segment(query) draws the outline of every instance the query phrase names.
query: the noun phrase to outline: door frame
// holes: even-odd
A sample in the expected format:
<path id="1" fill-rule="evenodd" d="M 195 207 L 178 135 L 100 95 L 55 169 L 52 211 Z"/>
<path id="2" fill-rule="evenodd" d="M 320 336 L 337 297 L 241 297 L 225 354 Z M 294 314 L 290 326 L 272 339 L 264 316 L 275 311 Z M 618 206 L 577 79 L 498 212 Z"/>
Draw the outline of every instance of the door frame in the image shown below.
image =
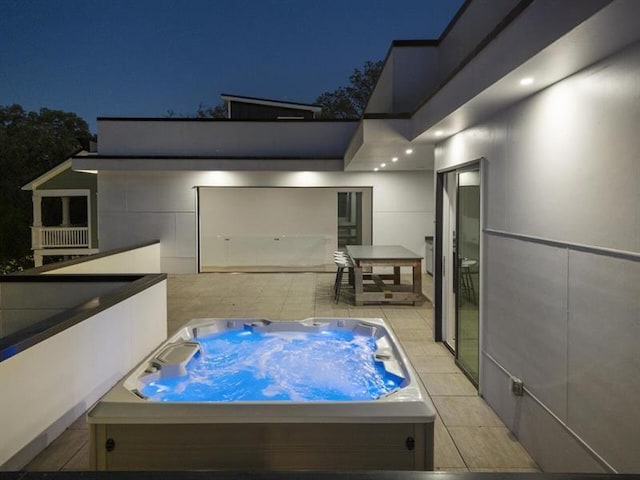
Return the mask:
<path id="1" fill-rule="evenodd" d="M 341 193 L 362 193 L 362 227 L 362 245 L 371 245 L 373 237 L 373 186 L 365 186 L 363 187 L 322 187 L 325 188 L 333 188 L 336 192 L 336 194 Z"/>
<path id="2" fill-rule="evenodd" d="M 438 211 L 440 213 L 438 235 L 440 249 L 437 258 L 441 261 L 440 270 L 437 277 L 439 281 L 438 296 L 439 315 L 435 317 L 443 320 L 437 324 L 440 328 L 441 341 L 455 356 L 457 345 L 455 341 L 457 334 L 455 318 L 451 327 L 450 322 L 455 313 L 456 301 L 457 273 L 454 267 L 455 261 L 454 255 L 453 240 L 458 228 L 455 214 L 451 216 L 451 211 L 457 211 L 458 196 L 457 191 L 457 177 L 456 170 L 448 170 L 438 175 L 440 185 L 439 198 L 441 204 Z M 444 297 L 444 293 L 448 291 L 451 286 L 451 296 Z M 449 342 L 449 336 L 453 336 L 453 342 Z M 444 276 L 449 269 L 450 275 Z M 444 258 L 448 260 L 443 263 Z M 449 238 L 452 242 L 448 243 Z"/>
<path id="3" fill-rule="evenodd" d="M 471 167 L 477 165 L 479 169 L 480 181 L 480 227 L 479 246 L 480 252 L 478 314 L 478 352 L 479 360 L 478 390 L 481 394 L 480 383 L 483 370 L 483 357 L 482 353 L 483 339 L 483 304 L 485 271 L 484 264 L 484 243 L 483 236 L 485 213 L 485 204 L 486 198 L 485 185 L 486 157 L 481 157 L 452 166 L 448 166 L 434 171 L 435 195 L 435 216 L 434 275 L 434 332 L 435 340 L 442 343 L 446 346 L 444 335 L 444 322 L 447 320 L 443 318 L 444 309 L 442 304 L 443 286 L 442 276 L 443 270 L 442 254 L 444 250 L 443 241 L 444 176 L 450 172 L 467 170 Z M 457 229 L 458 216 L 456 213 L 456 231 Z M 457 317 L 455 327 L 457 331 L 458 323 Z M 455 356 L 457 361 L 457 353 L 453 352 Z"/>

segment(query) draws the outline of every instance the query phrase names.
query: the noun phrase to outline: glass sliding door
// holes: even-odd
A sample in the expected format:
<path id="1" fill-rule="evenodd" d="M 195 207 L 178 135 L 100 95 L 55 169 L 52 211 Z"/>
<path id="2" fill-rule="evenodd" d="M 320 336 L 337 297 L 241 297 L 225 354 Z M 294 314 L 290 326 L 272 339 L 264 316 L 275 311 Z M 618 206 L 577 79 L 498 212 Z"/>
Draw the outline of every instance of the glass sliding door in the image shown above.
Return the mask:
<path id="1" fill-rule="evenodd" d="M 479 166 L 457 172 L 457 233 L 455 241 L 456 245 L 456 329 L 456 356 L 458 364 L 477 385 L 479 377 L 479 296 L 480 248 L 480 175 Z"/>
<path id="2" fill-rule="evenodd" d="M 341 250 L 345 249 L 347 245 L 370 245 L 372 237 L 372 187 L 342 187 L 337 189 L 337 248 Z"/>

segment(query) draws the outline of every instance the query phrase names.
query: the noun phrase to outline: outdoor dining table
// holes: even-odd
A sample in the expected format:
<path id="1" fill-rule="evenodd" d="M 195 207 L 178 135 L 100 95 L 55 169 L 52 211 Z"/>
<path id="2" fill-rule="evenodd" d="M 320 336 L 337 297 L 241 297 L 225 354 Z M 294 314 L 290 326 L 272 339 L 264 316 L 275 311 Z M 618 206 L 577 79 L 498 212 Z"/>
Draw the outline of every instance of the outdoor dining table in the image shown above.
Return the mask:
<path id="1" fill-rule="evenodd" d="M 366 303 L 412 303 L 416 305 L 423 303 L 426 299 L 422 292 L 422 256 L 415 253 L 400 245 L 349 245 L 345 248 L 353 263 L 353 277 L 356 305 L 362 305 Z M 405 284 L 401 283 L 401 268 L 403 267 L 412 267 L 412 284 Z M 372 268 L 371 273 L 363 273 L 363 270 L 369 267 L 393 267 L 393 274 L 375 274 Z M 372 281 L 365 284 L 365 277 Z"/>

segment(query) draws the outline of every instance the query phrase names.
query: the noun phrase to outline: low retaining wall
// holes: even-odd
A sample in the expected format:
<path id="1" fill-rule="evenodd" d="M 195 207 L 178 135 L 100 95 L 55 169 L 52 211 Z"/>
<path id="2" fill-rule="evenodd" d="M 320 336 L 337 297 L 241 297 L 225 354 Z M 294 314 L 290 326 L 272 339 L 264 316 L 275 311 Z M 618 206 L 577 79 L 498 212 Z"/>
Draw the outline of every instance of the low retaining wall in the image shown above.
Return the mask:
<path id="1" fill-rule="evenodd" d="M 2 433 L 0 437 L 0 470 L 19 470 L 60 434 L 114 384 L 156 346 L 166 339 L 166 274 L 117 276 L 118 280 L 128 277 L 130 283 L 36 324 L 0 339 L 0 422 Z M 40 277 L 20 275 L 0 278 L 0 282 L 23 283 L 35 292 L 38 282 L 69 281 L 70 275 Z M 74 279 L 89 282 L 112 282 L 115 276 L 105 275 L 90 277 L 83 275 Z"/>

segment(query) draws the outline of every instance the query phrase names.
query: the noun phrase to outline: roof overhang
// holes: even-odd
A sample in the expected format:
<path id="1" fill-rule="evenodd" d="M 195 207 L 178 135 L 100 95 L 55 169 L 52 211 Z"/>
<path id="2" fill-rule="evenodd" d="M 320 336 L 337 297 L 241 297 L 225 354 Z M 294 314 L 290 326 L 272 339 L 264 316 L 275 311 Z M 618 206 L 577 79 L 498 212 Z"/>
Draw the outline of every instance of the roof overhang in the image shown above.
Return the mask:
<path id="1" fill-rule="evenodd" d="M 22 190 L 32 191 L 44 183 L 55 177 L 64 171 L 72 167 L 72 159 L 70 158 L 66 160 L 55 166 L 43 174 L 21 187 Z"/>
<path id="2" fill-rule="evenodd" d="M 410 140 L 412 126 L 410 118 L 369 118 L 365 117 L 352 137 L 345 155 L 345 171 L 371 171 L 376 169 L 392 171 L 403 170 L 429 170 L 434 168 L 434 147 L 432 143 Z"/>
<path id="3" fill-rule="evenodd" d="M 640 16 L 640 2 L 633 0 L 585 0 L 568 2 L 535 1 L 512 21 L 484 48 L 480 51 L 452 78 L 423 103 L 412 116 L 412 132 L 410 137 L 413 141 L 436 142 L 453 135 L 491 117 L 499 111 L 603 59 L 640 39 L 637 21 Z M 525 78 L 533 78 L 533 83 L 524 86 L 520 83 Z"/>
<path id="4" fill-rule="evenodd" d="M 637 27 L 637 20 L 640 16 L 640 2 L 633 0 L 569 0 L 561 2 L 541 0 L 532 2 L 523 2 L 491 31 L 476 50 L 465 56 L 460 64 L 411 114 L 365 115 L 350 141 L 345 157 L 345 170 L 372 170 L 384 162 L 389 166 L 389 160 L 409 147 L 417 154 L 411 162 L 393 164 L 394 169 L 433 168 L 433 153 L 435 144 L 492 116 L 501 110 L 569 76 L 639 40 L 640 32 Z M 526 77 L 534 77 L 531 85 L 521 85 L 520 81 Z M 462 15 L 473 13 L 470 8 Z"/>

